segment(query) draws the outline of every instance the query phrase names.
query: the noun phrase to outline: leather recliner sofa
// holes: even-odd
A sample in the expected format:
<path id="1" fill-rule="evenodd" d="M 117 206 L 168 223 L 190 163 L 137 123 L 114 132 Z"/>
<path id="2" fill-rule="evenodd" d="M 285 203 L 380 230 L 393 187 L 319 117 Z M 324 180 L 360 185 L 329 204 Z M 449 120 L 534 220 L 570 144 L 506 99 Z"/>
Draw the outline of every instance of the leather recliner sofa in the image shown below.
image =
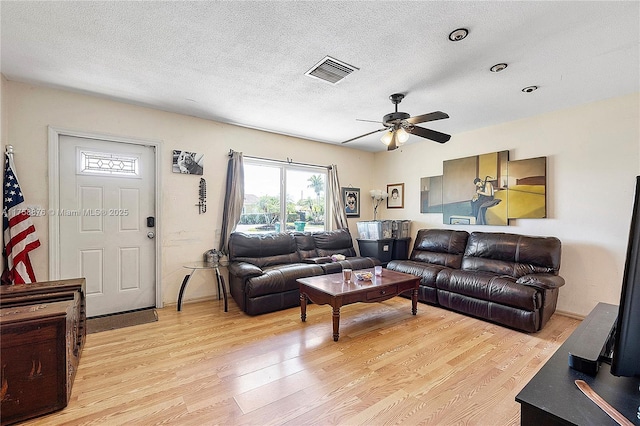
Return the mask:
<path id="1" fill-rule="evenodd" d="M 437 229 L 423 229 L 418 232 L 409 260 L 392 260 L 386 268 L 420 276 L 419 301 L 440 306 L 527 332 L 535 332 L 541 330 L 555 311 L 559 289 L 565 282 L 559 275 L 561 252 L 561 241 L 554 237 L 538 237 L 504 233 L 474 232 L 470 234 L 464 231 Z"/>
<path id="2" fill-rule="evenodd" d="M 353 241 L 347 228 L 342 230 L 313 233 L 305 232 L 256 234 L 232 233 L 229 242 L 229 271 L 230 293 L 241 309 L 249 315 L 256 315 L 299 306 L 300 302 L 299 286 L 296 280 L 300 278 L 341 272 L 343 268 L 360 269 L 370 268 L 380 264 L 380 260 L 370 257 L 358 257 L 353 246 Z M 332 259 L 332 255 L 343 255 L 346 259 L 336 261 Z"/>

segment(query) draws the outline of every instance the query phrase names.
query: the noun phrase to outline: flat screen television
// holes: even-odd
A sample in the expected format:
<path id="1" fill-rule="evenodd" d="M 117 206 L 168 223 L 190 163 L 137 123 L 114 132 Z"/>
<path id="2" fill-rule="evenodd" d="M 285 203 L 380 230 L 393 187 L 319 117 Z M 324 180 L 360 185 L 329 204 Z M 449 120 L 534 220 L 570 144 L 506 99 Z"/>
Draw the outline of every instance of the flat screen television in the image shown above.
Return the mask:
<path id="1" fill-rule="evenodd" d="M 611 373 L 616 376 L 622 376 L 629 377 L 640 376 L 640 198 L 640 176 L 637 176 L 636 183 L 634 204 L 632 215 L 622 287 L 616 326 L 613 336 L 613 352 L 611 362 Z"/>

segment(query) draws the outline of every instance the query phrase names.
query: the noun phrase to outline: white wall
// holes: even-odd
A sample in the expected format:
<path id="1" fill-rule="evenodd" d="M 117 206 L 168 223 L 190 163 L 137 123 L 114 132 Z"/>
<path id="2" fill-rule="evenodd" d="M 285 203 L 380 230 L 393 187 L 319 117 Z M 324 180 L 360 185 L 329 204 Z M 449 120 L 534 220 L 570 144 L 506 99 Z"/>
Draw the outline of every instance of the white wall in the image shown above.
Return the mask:
<path id="1" fill-rule="evenodd" d="M 424 140 L 413 143 L 395 151 L 376 154 L 374 186 L 385 189 L 388 183 L 405 183 L 405 209 L 382 210 L 382 219 L 412 219 L 412 236 L 421 228 L 451 228 L 442 224 L 442 214 L 420 214 L 420 177 L 442 175 L 442 161 L 508 149 L 511 161 L 543 156 L 547 157 L 547 219 L 514 219 L 509 227 L 487 226 L 459 226 L 458 229 L 556 236 L 563 242 L 561 273 L 567 283 L 560 291 L 558 310 L 585 316 L 599 301 L 618 304 L 624 266 L 636 176 L 640 174 L 640 96 L 635 94 L 455 135 L 445 146 Z"/>
<path id="2" fill-rule="evenodd" d="M 273 134 L 117 102 L 70 92 L 39 87 L 4 80 L 2 90 L 4 108 L 2 114 L 8 129 L 3 128 L 3 143 L 13 144 L 15 149 L 15 162 L 26 204 L 48 209 L 48 155 L 47 126 L 51 125 L 59 128 L 157 141 L 161 141 L 160 157 L 162 188 L 161 234 L 162 268 L 162 301 L 175 304 L 180 284 L 187 270 L 181 267 L 185 263 L 201 260 L 203 252 L 217 245 L 215 237 L 221 226 L 228 152 L 231 148 L 247 155 L 322 165 L 337 164 L 342 186 L 349 184 L 369 190 L 370 172 L 375 157 L 372 153 Z M 207 181 L 207 212 L 199 216 L 197 206 L 199 177 L 172 173 L 172 152 L 175 148 L 204 153 L 204 177 Z M 33 217 L 42 246 L 30 254 L 37 279 L 41 281 L 48 279 L 48 217 Z M 215 294 L 214 278 L 210 271 L 199 271 L 192 279 L 184 300 L 209 297 Z M 370 199 L 363 199 L 363 211 L 370 211 Z M 356 229 L 355 218 L 349 227 Z"/>
<path id="3" fill-rule="evenodd" d="M 427 141 L 413 143 L 393 152 L 371 153 L 238 127 L 74 93 L 2 80 L 2 143 L 14 144 L 16 166 L 28 204 L 48 207 L 47 126 L 161 141 L 162 189 L 162 287 L 164 303 L 175 303 L 179 286 L 186 271 L 181 264 L 200 259 L 204 251 L 214 246 L 216 231 L 220 228 L 227 154 L 231 148 L 247 155 L 325 165 L 338 164 L 341 186 L 361 187 L 361 219 L 350 219 L 352 234 L 357 235 L 355 221 L 372 219 L 371 199 L 366 195 L 371 188 L 385 189 L 388 183 L 405 183 L 405 208 L 388 210 L 381 204 L 379 219 L 412 219 L 412 236 L 422 227 L 442 227 L 442 214 L 419 214 L 419 182 L 422 177 L 442 174 L 442 161 L 509 149 L 511 161 L 546 155 L 548 171 L 547 219 L 518 219 L 506 227 L 465 226 L 460 229 L 558 236 L 564 245 L 561 272 L 567 282 L 560 292 L 558 310 L 585 316 L 598 301 L 618 303 L 631 213 L 635 176 L 640 174 L 640 96 L 636 94 L 455 135 L 447 144 L 441 145 Z M 171 173 L 172 149 L 182 149 L 205 153 L 204 177 L 208 184 L 208 212 L 199 216 L 196 205 L 199 177 Z M 33 218 L 43 245 L 32 254 L 37 279 L 48 280 L 48 218 Z M 213 277 L 200 272 L 194 277 L 186 296 L 187 300 L 215 295 Z"/>

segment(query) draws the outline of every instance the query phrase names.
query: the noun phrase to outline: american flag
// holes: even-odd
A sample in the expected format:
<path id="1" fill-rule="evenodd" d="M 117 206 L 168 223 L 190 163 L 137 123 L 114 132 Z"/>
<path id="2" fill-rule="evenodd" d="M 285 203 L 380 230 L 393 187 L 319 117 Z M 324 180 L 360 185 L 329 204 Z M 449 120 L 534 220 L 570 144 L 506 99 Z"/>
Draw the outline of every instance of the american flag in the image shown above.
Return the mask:
<path id="1" fill-rule="evenodd" d="M 40 242 L 36 235 L 35 228 L 28 212 L 24 205 L 24 198 L 14 171 L 13 159 L 8 153 L 5 160 L 3 211 L 4 255 L 6 259 L 6 265 L 3 274 L 3 283 L 20 284 L 36 282 L 32 266 L 29 257 L 29 252 L 40 246 Z"/>

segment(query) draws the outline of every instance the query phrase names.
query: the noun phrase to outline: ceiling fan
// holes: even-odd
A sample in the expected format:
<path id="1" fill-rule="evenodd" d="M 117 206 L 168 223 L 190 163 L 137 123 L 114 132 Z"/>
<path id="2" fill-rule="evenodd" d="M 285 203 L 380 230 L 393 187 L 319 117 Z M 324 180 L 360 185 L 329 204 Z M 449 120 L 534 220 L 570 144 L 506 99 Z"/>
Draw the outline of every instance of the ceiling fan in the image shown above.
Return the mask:
<path id="1" fill-rule="evenodd" d="M 406 142 L 410 134 L 422 137 L 440 143 L 444 143 L 450 140 L 451 136 L 443 133 L 417 126 L 415 124 L 449 118 L 448 114 L 439 111 L 412 117 L 408 113 L 402 112 L 398 112 L 398 105 L 406 95 L 401 93 L 391 94 L 389 98 L 395 106 L 395 112 L 387 114 L 382 119 L 383 128 L 347 140 L 341 143 L 345 144 L 355 140 L 378 132 L 386 131 L 381 140 L 387 146 L 389 151 L 394 150 Z M 358 120 L 361 121 L 370 121 L 368 120 Z"/>

